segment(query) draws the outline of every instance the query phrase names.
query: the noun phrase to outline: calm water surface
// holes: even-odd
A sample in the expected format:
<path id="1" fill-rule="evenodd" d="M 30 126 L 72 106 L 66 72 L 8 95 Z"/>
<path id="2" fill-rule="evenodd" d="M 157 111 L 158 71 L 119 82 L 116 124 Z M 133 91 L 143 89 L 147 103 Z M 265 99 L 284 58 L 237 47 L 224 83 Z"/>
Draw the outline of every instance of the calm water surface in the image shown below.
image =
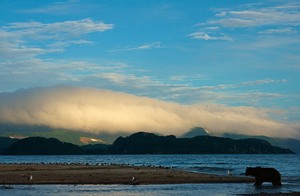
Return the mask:
<path id="1" fill-rule="evenodd" d="M 221 183 L 170 185 L 141 185 L 137 186 L 119 185 L 24 185 L 15 185 L 7 187 L 0 187 L 0 195 L 40 195 L 44 194 L 49 195 L 196 195 L 238 195 L 238 194 L 266 192 L 270 193 L 279 192 L 285 192 L 300 191 L 300 157 L 297 153 L 296 155 L 90 155 L 46 156 L 0 156 L 0 163 L 70 163 L 95 164 L 108 163 L 138 165 L 165 166 L 183 170 L 213 174 L 226 175 L 229 170 L 232 175 L 243 175 L 246 167 L 252 166 L 273 167 L 280 171 L 282 175 L 283 186 L 280 188 L 274 188 L 268 183 L 264 184 L 262 188 L 258 189 L 248 183 L 240 184 L 231 184 Z"/>

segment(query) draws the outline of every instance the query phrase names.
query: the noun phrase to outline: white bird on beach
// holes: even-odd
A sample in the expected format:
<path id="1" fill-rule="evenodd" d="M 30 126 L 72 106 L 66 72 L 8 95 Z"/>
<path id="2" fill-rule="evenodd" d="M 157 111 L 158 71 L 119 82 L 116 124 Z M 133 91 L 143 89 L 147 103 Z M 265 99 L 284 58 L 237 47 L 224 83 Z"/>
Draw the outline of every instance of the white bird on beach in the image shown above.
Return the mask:
<path id="1" fill-rule="evenodd" d="M 132 177 L 131 183 L 132 185 L 136 185 L 139 184 L 138 180 L 134 177 Z"/>
<path id="2" fill-rule="evenodd" d="M 227 172 L 228 176 L 232 176 L 231 172 L 230 171 L 229 169 Z"/>
<path id="3" fill-rule="evenodd" d="M 31 174 L 30 177 L 28 179 L 29 181 L 33 180 L 33 176 Z"/>

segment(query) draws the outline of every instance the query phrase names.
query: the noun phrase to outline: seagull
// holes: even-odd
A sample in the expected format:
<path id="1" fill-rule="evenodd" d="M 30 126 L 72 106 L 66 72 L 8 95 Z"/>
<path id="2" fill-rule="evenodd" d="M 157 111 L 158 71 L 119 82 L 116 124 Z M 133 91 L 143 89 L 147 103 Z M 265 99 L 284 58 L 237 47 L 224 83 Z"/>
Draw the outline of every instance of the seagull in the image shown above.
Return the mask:
<path id="1" fill-rule="evenodd" d="M 33 180 L 33 176 L 31 174 L 30 177 L 29 176 L 28 180 L 31 181 Z"/>
<path id="2" fill-rule="evenodd" d="M 231 172 L 230 171 L 229 169 L 227 172 L 228 176 L 232 176 Z"/>
<path id="3" fill-rule="evenodd" d="M 137 185 L 138 184 L 138 180 L 134 177 L 132 177 L 131 184 L 133 185 Z"/>

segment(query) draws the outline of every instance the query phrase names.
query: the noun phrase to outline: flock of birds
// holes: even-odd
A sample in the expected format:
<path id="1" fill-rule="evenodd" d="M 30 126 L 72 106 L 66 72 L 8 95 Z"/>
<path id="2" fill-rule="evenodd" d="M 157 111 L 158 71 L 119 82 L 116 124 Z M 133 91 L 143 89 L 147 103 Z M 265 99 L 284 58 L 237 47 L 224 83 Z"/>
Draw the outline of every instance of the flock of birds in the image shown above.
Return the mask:
<path id="1" fill-rule="evenodd" d="M 61 165 L 78 166 L 117 166 L 140 167 L 156 168 L 169 169 L 173 169 L 177 167 L 175 167 L 169 166 L 171 167 L 153 165 L 149 164 L 148 165 L 144 164 L 140 165 L 132 164 L 121 163 L 123 164 L 113 163 L 94 163 L 96 164 L 78 162 L 45 162 L 37 163 L 25 162 L 22 162 L 17 164 L 18 165 Z M 0 163 L 0 165 L 14 165 L 17 163 Z"/>

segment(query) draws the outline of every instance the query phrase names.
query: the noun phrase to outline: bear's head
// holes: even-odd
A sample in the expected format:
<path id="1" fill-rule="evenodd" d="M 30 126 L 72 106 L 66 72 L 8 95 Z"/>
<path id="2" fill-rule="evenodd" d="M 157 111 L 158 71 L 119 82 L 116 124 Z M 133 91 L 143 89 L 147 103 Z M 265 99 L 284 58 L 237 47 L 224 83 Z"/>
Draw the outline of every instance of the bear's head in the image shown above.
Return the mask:
<path id="1" fill-rule="evenodd" d="M 255 176 L 257 172 L 257 170 L 259 167 L 256 168 L 248 167 L 246 169 L 245 175 L 248 176 Z"/>

